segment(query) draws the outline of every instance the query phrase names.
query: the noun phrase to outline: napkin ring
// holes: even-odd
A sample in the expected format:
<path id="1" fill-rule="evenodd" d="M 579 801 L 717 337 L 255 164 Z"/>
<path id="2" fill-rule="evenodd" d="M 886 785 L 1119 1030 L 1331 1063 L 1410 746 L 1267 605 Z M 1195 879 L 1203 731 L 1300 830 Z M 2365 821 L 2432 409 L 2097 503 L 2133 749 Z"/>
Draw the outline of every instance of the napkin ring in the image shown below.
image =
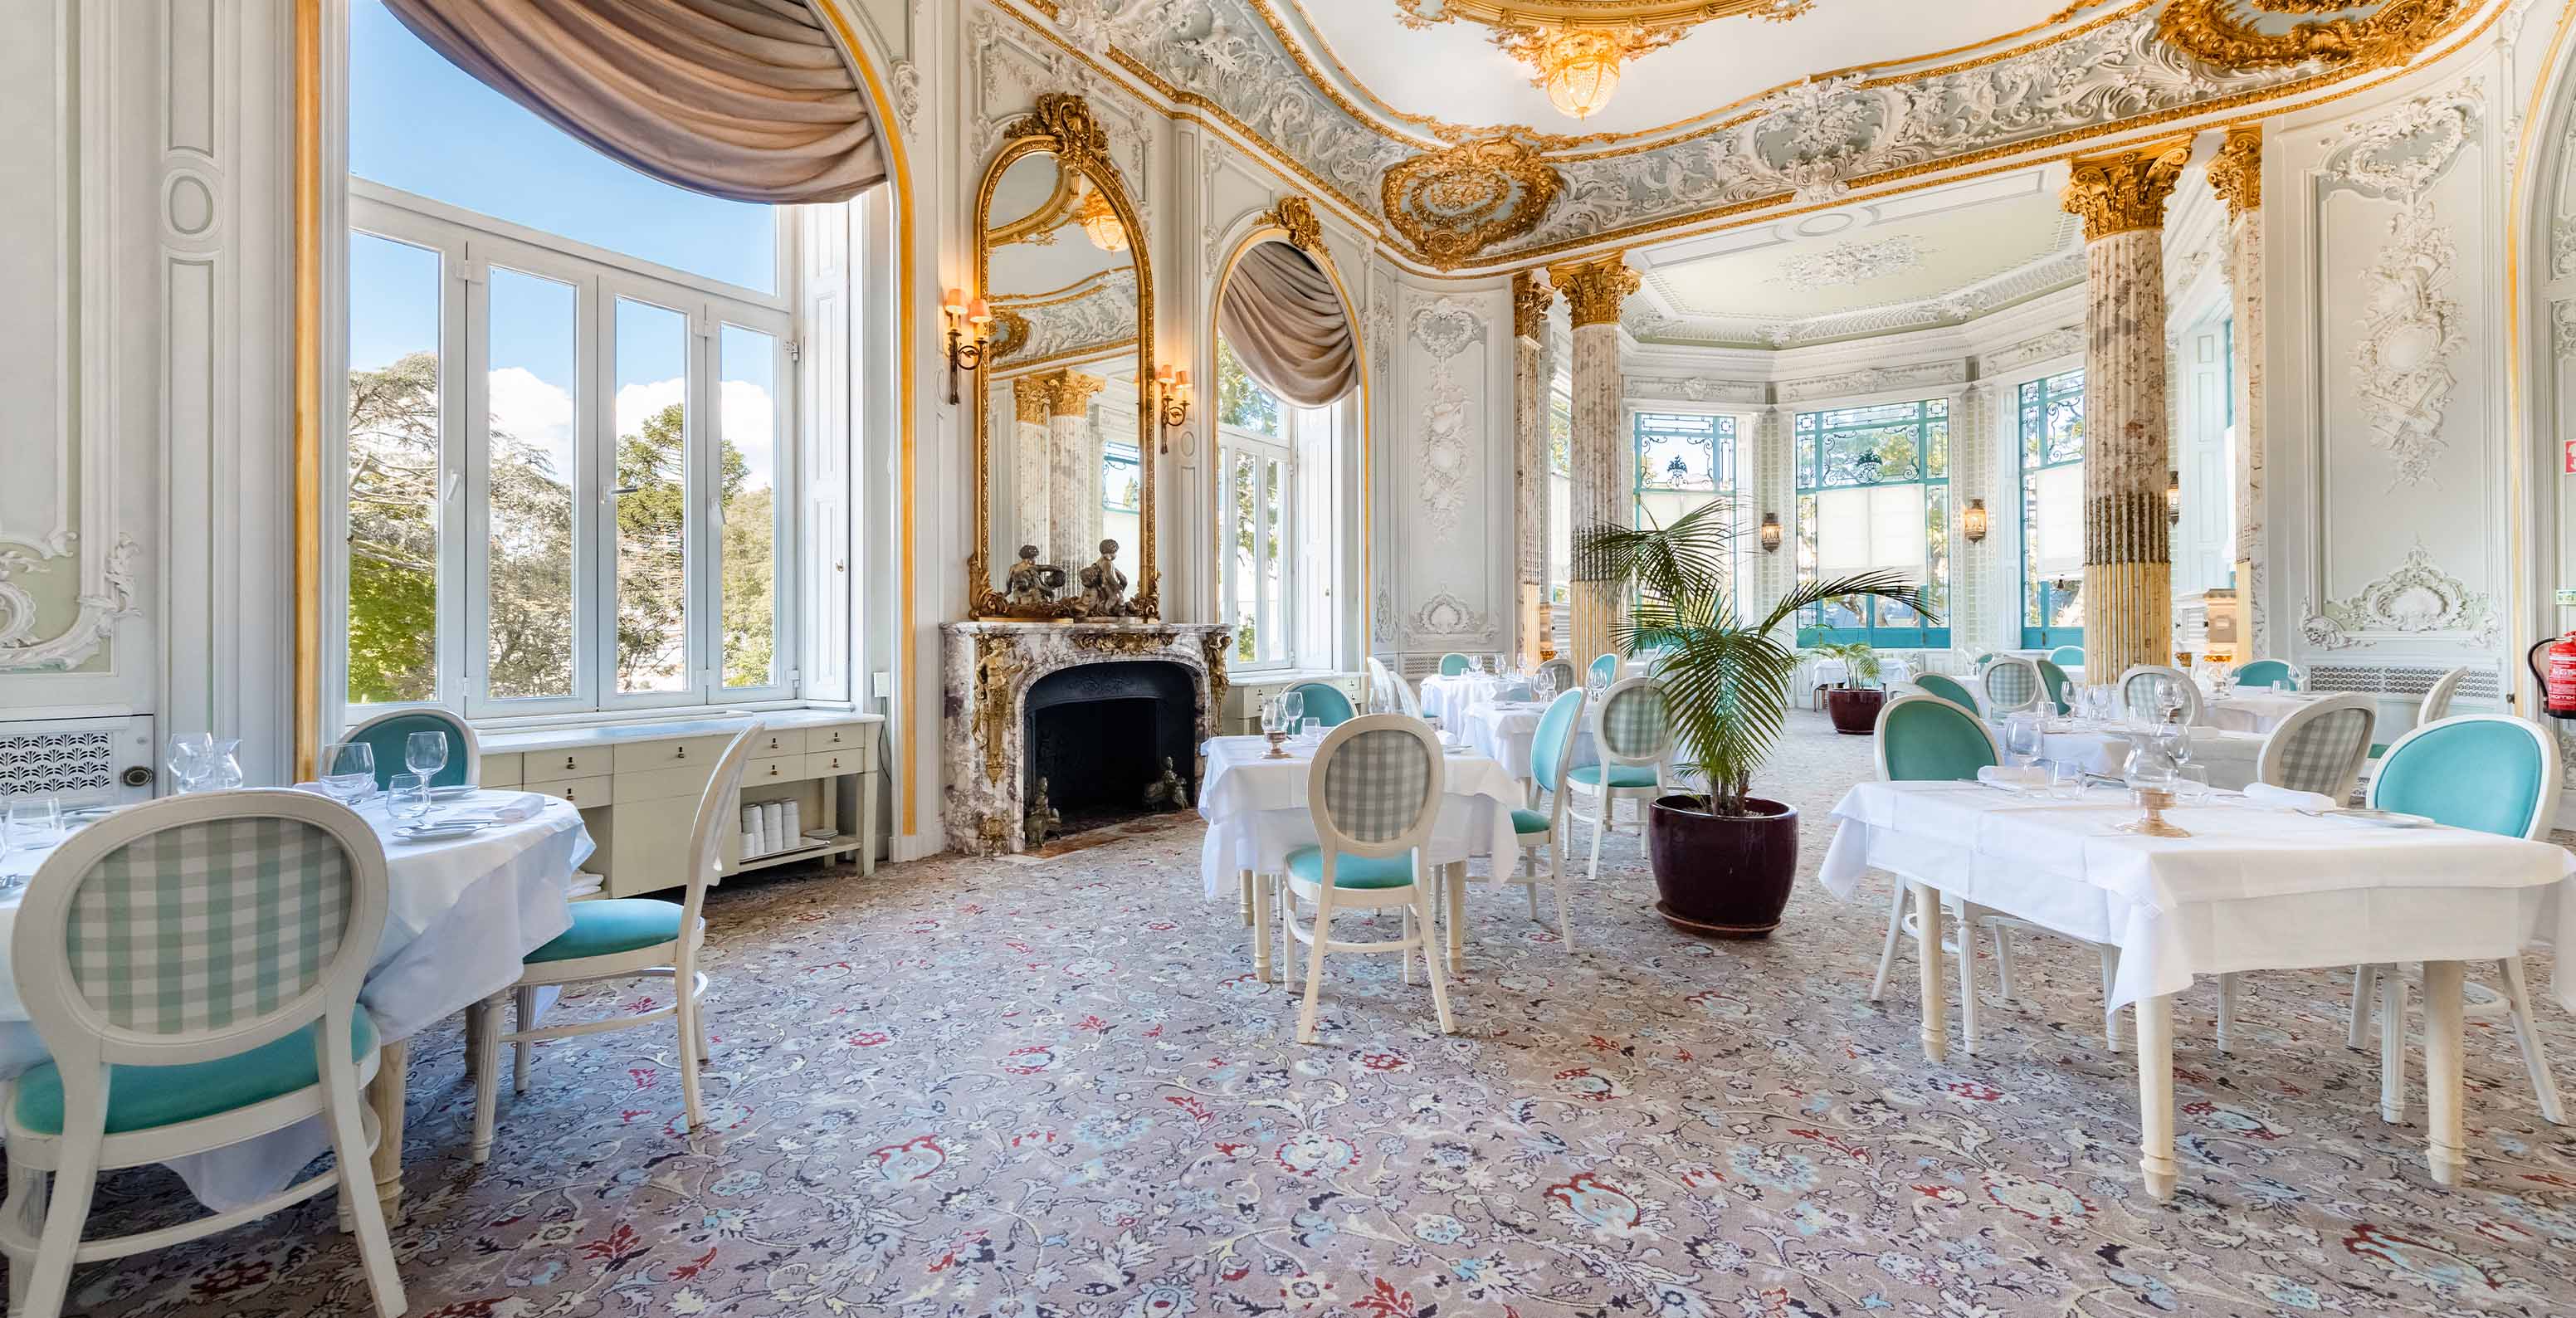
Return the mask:
<path id="1" fill-rule="evenodd" d="M 2160 838 L 2186 838 L 2192 835 L 2163 818 L 2162 811 L 2175 805 L 2176 795 L 2172 790 L 2141 787 L 2134 790 L 2133 796 L 2143 813 L 2139 819 L 2114 826 L 2116 831 Z"/>

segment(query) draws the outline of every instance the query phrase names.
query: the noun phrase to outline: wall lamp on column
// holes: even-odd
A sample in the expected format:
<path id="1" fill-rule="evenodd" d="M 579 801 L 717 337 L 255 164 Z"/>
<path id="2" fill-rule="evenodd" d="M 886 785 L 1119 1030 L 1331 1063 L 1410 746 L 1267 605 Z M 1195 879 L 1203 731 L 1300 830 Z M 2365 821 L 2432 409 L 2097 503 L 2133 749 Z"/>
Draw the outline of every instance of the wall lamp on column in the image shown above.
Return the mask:
<path id="1" fill-rule="evenodd" d="M 1189 372 L 1166 364 L 1158 367 L 1154 375 L 1154 408 L 1158 416 L 1161 428 L 1159 451 L 1169 453 L 1170 433 L 1187 425 L 1191 408 Z"/>
<path id="2" fill-rule="evenodd" d="M 960 402 L 960 374 L 977 371 L 985 362 L 993 315 L 987 302 L 981 297 L 968 300 L 960 289 L 950 288 L 944 293 L 942 311 L 947 327 L 947 356 L 951 368 L 949 402 L 952 406 Z"/>
<path id="3" fill-rule="evenodd" d="M 2182 493 L 2180 488 L 2178 470 L 2169 470 L 2168 484 L 2164 492 L 2164 502 L 2169 525 L 2178 525 L 2182 512 Z"/>
<path id="4" fill-rule="evenodd" d="M 1779 516 L 1775 511 L 1763 515 L 1759 528 L 1759 537 L 1762 549 L 1767 553 L 1777 552 L 1782 545 L 1783 531 Z"/>
<path id="5" fill-rule="evenodd" d="M 1962 516 L 1962 531 L 1966 539 L 1972 543 L 1982 542 L 1988 535 L 1990 528 L 1989 514 L 1983 498 L 1972 499 Z"/>

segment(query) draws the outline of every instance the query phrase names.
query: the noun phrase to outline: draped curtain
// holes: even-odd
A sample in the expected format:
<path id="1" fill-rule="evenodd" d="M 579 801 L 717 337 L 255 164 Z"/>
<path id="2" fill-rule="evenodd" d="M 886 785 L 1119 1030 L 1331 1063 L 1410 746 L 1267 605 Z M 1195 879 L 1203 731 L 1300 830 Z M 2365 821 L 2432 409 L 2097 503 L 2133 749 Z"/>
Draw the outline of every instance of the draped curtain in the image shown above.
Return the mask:
<path id="1" fill-rule="evenodd" d="M 1355 329 L 1331 279 L 1306 255 L 1288 243 L 1263 242 L 1244 253 L 1227 282 L 1218 307 L 1218 330 L 1254 379 L 1273 394 L 1299 407 L 1322 407 L 1341 400 L 1359 383 Z"/>
<path id="2" fill-rule="evenodd" d="M 711 195 L 766 205 L 846 200 L 886 177 L 887 165 L 878 125 L 854 67 L 808 0 L 385 0 L 391 12 L 426 44 L 479 80 L 601 152 L 654 178 Z"/>

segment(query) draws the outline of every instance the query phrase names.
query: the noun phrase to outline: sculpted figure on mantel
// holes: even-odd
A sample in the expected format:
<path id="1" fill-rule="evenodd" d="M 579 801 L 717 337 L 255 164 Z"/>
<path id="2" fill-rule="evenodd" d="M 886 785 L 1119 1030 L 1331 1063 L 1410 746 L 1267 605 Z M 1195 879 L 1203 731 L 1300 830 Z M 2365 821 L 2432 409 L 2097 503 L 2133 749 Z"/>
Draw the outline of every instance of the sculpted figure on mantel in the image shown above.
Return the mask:
<path id="1" fill-rule="evenodd" d="M 1114 539 L 1103 539 L 1099 544 L 1100 557 L 1091 565 L 1079 570 L 1079 580 L 1091 614 L 1095 616 L 1114 616 L 1124 608 L 1129 580 L 1114 562 L 1120 544 Z"/>
<path id="2" fill-rule="evenodd" d="M 1018 552 L 1018 561 L 1009 572 L 1006 583 L 1009 599 L 1015 605 L 1040 605 L 1052 603 L 1065 583 L 1065 574 L 1059 566 L 1038 563 L 1039 548 L 1034 545 L 1022 545 Z"/>

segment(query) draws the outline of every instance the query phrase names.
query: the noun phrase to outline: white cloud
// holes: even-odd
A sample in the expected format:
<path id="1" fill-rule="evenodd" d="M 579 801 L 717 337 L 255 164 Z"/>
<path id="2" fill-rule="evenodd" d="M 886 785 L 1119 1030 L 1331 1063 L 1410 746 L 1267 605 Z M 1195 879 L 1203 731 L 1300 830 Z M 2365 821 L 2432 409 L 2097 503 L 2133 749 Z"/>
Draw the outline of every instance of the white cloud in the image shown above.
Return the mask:
<path id="1" fill-rule="evenodd" d="M 721 381 L 721 418 L 725 434 L 746 455 L 750 486 L 773 485 L 774 458 L 777 445 L 775 399 L 767 388 L 748 380 Z M 651 414 L 685 399 L 685 381 L 677 377 L 622 386 L 617 392 L 614 411 L 618 435 L 634 433 Z"/>
<path id="2" fill-rule="evenodd" d="M 494 426 L 531 443 L 539 444 L 566 458 L 571 454 L 576 411 L 573 396 L 523 367 L 512 366 L 489 373 L 489 405 Z"/>

